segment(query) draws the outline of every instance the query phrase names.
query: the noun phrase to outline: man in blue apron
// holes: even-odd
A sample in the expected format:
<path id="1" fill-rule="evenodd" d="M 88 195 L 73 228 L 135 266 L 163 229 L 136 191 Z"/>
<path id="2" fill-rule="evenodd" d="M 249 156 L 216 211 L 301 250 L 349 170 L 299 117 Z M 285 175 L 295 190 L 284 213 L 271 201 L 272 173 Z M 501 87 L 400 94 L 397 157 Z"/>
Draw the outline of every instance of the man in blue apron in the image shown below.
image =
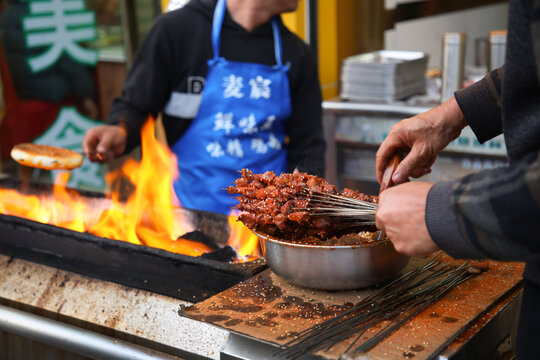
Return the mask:
<path id="1" fill-rule="evenodd" d="M 257 173 L 272 170 L 277 173 L 297 169 L 318 175 L 324 175 L 324 144 L 321 121 L 321 102 L 316 65 L 308 46 L 282 25 L 278 14 L 296 9 L 297 0 L 193 0 L 183 8 L 167 13 L 159 17 L 141 47 L 124 86 L 122 96 L 115 101 L 106 125 L 90 130 L 83 141 L 83 149 L 88 152 L 97 151 L 106 155 L 104 160 L 120 155 L 139 144 L 141 127 L 148 116 L 162 112 L 168 142 L 178 159 L 179 177 L 174 186 L 181 204 L 185 207 L 228 214 L 236 203 L 223 189 L 238 177 L 238 169 L 247 168 Z"/>

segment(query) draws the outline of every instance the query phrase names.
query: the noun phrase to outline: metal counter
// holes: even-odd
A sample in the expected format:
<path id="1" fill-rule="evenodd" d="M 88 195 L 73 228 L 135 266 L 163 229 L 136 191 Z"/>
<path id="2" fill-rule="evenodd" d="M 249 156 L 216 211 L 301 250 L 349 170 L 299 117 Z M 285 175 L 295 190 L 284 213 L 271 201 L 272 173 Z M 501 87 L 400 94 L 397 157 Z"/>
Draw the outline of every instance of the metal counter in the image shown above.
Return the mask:
<path id="1" fill-rule="evenodd" d="M 0 255 L 0 330 L 0 344 L 2 344 L 2 332 L 8 332 L 51 345 L 51 346 L 95 359 L 258 359 L 272 359 L 276 348 L 267 342 L 245 337 L 209 323 L 193 320 L 180 314 L 192 303 L 80 275 L 27 261 Z M 513 349 L 522 289 L 517 290 L 502 301 L 459 338 L 437 355 L 436 359 L 466 359 L 469 354 L 479 354 L 488 358 L 499 358 Z M 9 359 L 21 359 L 36 358 L 35 354 L 19 345 L 20 353 Z M 63 360 L 76 359 L 62 353 Z M 45 355 L 40 359 L 51 359 L 55 357 Z M 18 346 L 12 342 L 4 342 L 10 346 Z"/>
<path id="2" fill-rule="evenodd" d="M 341 101 L 324 101 L 322 106 L 325 111 L 337 111 L 360 112 L 367 112 L 390 113 L 413 116 L 424 112 L 430 110 L 433 106 L 414 106 L 403 103 L 375 104 L 377 103 L 364 103 Z"/>
<path id="3" fill-rule="evenodd" d="M 229 332 L 213 326 L 182 317 L 178 313 L 182 308 L 192 304 L 185 301 L 81 275 L 28 261 L 0 255 L 0 314 L 0 330 L 15 333 L 93 358 L 128 359 L 149 358 L 153 359 L 177 357 L 184 359 L 219 359 L 221 349 L 227 341 Z M 36 358 L 28 348 L 29 353 L 21 353 L 17 359 Z"/>
<path id="4" fill-rule="evenodd" d="M 53 346 L 95 359 L 110 360 L 122 360 L 126 359 L 141 360 L 153 359 L 160 360 L 167 360 L 178 359 L 177 357 L 171 356 L 148 349 L 93 332 L 68 325 L 26 312 L 0 305 L 0 329 L 27 338 L 49 344 Z"/>

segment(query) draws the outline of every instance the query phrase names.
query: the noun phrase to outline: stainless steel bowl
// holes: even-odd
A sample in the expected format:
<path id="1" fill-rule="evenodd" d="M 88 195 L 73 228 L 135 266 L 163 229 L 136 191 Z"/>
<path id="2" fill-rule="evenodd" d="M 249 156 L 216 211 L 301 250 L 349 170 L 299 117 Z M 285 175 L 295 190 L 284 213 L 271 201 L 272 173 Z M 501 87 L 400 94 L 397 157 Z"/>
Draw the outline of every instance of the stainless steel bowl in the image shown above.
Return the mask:
<path id="1" fill-rule="evenodd" d="M 255 233 L 259 236 L 263 254 L 269 267 L 279 276 L 295 284 L 311 288 L 327 290 L 340 290 L 355 289 L 369 286 L 394 278 L 408 263 L 409 257 L 397 252 L 389 240 L 382 240 L 366 244 L 355 245 L 328 246 L 297 244 L 283 241 L 260 233 Z"/>

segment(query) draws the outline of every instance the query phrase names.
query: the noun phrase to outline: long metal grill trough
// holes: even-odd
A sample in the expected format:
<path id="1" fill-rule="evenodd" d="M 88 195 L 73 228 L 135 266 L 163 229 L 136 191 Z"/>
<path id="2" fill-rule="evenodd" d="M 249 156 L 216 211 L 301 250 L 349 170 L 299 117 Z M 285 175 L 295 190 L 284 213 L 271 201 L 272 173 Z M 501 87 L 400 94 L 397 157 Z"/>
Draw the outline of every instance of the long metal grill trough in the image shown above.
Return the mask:
<path id="1" fill-rule="evenodd" d="M 196 231 L 184 235 L 191 240 L 201 240 L 215 251 L 196 257 L 174 253 L 164 250 L 101 237 L 86 233 L 79 232 L 14 216 L 0 214 L 0 253 L 24 259 L 89 276 L 166 295 L 191 302 L 201 301 L 253 276 L 267 267 L 263 259 L 240 263 L 229 263 L 231 248 L 223 245 L 222 239 L 230 233 L 226 215 L 193 210 L 181 209 L 185 217 L 191 221 Z M 39 193 L 51 191 L 50 185 L 31 184 L 24 193 Z M 22 185 L 19 180 L 5 179 L 0 182 L 2 188 L 21 189 Z M 84 196 L 99 199 L 100 194 L 91 192 L 79 191 Z"/>

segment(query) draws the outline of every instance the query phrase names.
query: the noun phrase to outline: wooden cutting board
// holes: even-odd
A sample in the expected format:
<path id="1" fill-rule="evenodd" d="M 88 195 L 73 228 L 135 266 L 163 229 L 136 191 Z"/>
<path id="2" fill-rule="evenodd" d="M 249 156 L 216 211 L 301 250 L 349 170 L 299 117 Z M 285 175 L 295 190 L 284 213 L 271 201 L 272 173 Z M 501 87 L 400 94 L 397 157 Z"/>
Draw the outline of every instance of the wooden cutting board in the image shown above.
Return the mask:
<path id="1" fill-rule="evenodd" d="M 267 270 L 239 284 L 204 301 L 184 309 L 184 316 L 206 322 L 249 337 L 277 345 L 282 345 L 289 341 L 296 333 L 337 315 L 377 291 L 376 287 L 353 291 L 324 291 L 305 288 L 291 284 L 276 275 L 271 270 Z M 490 262 L 488 270 L 453 289 L 441 299 L 424 310 L 373 348 L 367 354 L 370 358 L 385 359 L 403 358 L 426 359 L 439 352 L 473 323 L 514 289 L 522 284 L 523 263 L 512 263 Z M 346 340 L 334 346 L 329 352 L 318 352 L 317 354 L 329 359 L 338 359 L 347 348 L 351 340 Z M 404 271 L 421 266 L 427 260 L 415 258 Z M 387 323 L 383 322 L 368 330 L 364 336 L 368 338 Z M 461 263 L 443 254 L 441 261 L 448 263 Z"/>

